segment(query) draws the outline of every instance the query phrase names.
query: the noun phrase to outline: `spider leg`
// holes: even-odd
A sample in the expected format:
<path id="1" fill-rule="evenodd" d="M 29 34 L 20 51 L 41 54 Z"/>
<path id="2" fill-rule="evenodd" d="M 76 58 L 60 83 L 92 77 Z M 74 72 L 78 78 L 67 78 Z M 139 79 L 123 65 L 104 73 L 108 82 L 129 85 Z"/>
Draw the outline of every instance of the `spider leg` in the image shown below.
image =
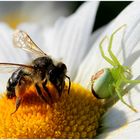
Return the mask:
<path id="1" fill-rule="evenodd" d="M 16 100 L 16 107 L 15 111 L 10 114 L 13 115 L 18 109 L 21 103 L 22 98 L 21 97 L 17 97 Z"/>
<path id="2" fill-rule="evenodd" d="M 121 94 L 121 90 L 117 88 L 115 88 L 115 90 L 118 96 L 122 103 L 123 103 L 128 107 L 135 112 L 137 112 L 137 110 L 135 109 L 130 105 L 125 102 Z"/>
<path id="3" fill-rule="evenodd" d="M 127 83 L 136 84 L 140 83 L 140 80 L 132 80 L 124 79 L 124 82 Z"/>
<path id="4" fill-rule="evenodd" d="M 113 66 L 115 66 L 114 62 L 108 57 L 105 55 L 103 50 L 102 45 L 105 39 L 107 39 L 107 36 L 105 36 L 100 43 L 99 46 L 100 51 L 103 58 L 109 63 Z"/>
<path id="5" fill-rule="evenodd" d="M 38 84 L 36 82 L 35 86 L 37 91 L 37 94 L 46 102 L 48 102 L 45 97 L 44 97 L 40 88 Z"/>
<path id="6" fill-rule="evenodd" d="M 122 74 L 123 82 L 127 83 L 136 84 L 140 83 L 140 80 L 130 80 L 128 79 L 123 75 Z"/>
<path id="7" fill-rule="evenodd" d="M 126 27 L 125 23 L 124 25 L 123 25 L 113 32 L 110 38 L 108 49 L 109 55 L 110 53 L 110 56 L 115 64 L 117 65 L 121 65 L 120 64 L 117 58 L 114 54 L 111 49 L 112 49 L 112 43 L 115 35 L 118 31 L 124 27 Z"/>

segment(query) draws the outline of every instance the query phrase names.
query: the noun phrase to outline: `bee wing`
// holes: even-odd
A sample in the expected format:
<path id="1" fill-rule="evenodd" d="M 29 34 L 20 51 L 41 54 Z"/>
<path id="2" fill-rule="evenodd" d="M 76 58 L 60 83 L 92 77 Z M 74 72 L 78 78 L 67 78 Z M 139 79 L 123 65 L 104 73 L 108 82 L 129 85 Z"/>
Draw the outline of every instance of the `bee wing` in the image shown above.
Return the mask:
<path id="1" fill-rule="evenodd" d="M 25 32 L 20 30 L 16 30 L 13 36 L 13 40 L 14 46 L 18 48 L 22 48 L 24 50 L 40 56 L 45 56 L 46 54 L 33 42 L 29 35 L 25 33 Z"/>
<path id="2" fill-rule="evenodd" d="M 29 68 L 33 69 L 33 66 L 21 64 L 11 63 L 0 63 L 0 92 L 4 92 L 5 90 L 5 88 L 7 84 L 7 80 L 8 80 L 10 75 L 12 75 L 10 74 L 18 69 L 18 68 L 23 67 Z"/>
<path id="3" fill-rule="evenodd" d="M 24 67 L 33 69 L 33 66 L 21 64 L 11 63 L 0 63 L 0 73 L 10 73 L 14 71 L 18 68 L 20 67 Z"/>

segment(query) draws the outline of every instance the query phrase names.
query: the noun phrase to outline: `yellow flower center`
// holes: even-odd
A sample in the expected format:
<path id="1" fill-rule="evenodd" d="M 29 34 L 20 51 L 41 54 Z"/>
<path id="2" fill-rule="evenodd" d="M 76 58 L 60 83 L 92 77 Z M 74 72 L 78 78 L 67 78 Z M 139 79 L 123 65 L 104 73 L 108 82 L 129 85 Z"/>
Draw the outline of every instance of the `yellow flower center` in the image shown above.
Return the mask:
<path id="1" fill-rule="evenodd" d="M 0 138 L 92 138 L 96 135 L 99 124 L 100 117 L 104 113 L 105 109 L 104 109 L 102 101 L 95 98 L 90 91 L 75 83 L 72 83 L 71 88 L 70 94 L 67 93 L 67 89 L 64 89 L 61 97 L 59 97 L 57 91 L 53 87 L 49 85 L 49 89 L 52 94 L 53 92 L 54 102 L 50 105 L 40 99 L 35 90 L 33 86 L 26 92 L 21 104 L 18 110 L 12 115 L 10 115 L 15 109 L 15 99 L 7 99 L 4 93 L 0 99 Z"/>
<path id="2" fill-rule="evenodd" d="M 29 18 L 26 16 L 18 14 L 18 11 L 14 13 L 13 11 L 11 14 L 9 14 L 6 15 L 2 18 L 4 19 L 0 19 L 10 25 L 12 28 L 16 28 L 18 24 L 19 25 L 21 23 L 28 21 Z"/>

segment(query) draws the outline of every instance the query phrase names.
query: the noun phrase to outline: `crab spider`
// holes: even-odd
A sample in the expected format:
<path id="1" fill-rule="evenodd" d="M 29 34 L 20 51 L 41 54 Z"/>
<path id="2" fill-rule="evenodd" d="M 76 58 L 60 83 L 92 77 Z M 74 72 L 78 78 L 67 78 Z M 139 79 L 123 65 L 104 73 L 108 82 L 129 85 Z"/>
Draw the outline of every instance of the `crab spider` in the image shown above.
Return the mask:
<path id="1" fill-rule="evenodd" d="M 137 112 L 137 110 L 130 105 L 124 101 L 123 97 L 124 93 L 124 86 L 127 84 L 136 84 L 140 83 L 140 80 L 132 80 L 128 78 L 131 74 L 131 71 L 129 67 L 121 65 L 119 61 L 112 51 L 112 45 L 113 39 L 116 33 L 124 27 L 126 27 L 126 25 L 123 25 L 120 27 L 111 34 L 108 47 L 108 52 L 110 57 L 107 57 L 104 52 L 103 49 L 103 43 L 107 37 L 107 36 L 104 37 L 100 43 L 100 45 L 99 46 L 102 57 L 110 64 L 114 67 L 110 68 L 106 68 L 101 70 L 94 75 L 92 76 L 91 81 L 91 88 L 92 92 L 97 98 L 104 99 L 111 97 L 113 97 L 115 93 L 121 101 L 123 103 L 128 107 L 135 112 Z"/>

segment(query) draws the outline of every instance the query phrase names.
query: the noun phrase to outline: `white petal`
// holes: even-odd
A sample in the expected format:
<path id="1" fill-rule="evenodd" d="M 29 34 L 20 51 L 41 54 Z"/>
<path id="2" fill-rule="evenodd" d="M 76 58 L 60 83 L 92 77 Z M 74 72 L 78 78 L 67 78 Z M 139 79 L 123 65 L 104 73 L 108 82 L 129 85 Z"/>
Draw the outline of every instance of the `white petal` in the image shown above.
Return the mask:
<path id="1" fill-rule="evenodd" d="M 140 9 L 139 11 L 140 3 L 138 2 L 134 2 L 129 6 L 114 20 L 107 26 L 105 28 L 103 32 L 93 45 L 92 48 L 87 55 L 87 56 L 84 60 L 80 66 L 80 68 L 78 74 L 76 78 L 76 81 L 81 83 L 83 86 L 87 86 L 88 82 L 90 81 L 90 77 L 102 68 L 109 66 L 110 66 L 102 57 L 99 50 L 99 44 L 105 35 L 106 35 L 110 36 L 113 31 L 114 31 L 122 25 L 125 24 L 127 24 L 127 28 L 125 30 L 125 35 L 123 39 L 123 35 L 124 31 L 123 29 L 118 32 L 115 36 L 115 38 L 113 42 L 113 51 L 118 57 L 121 63 L 125 63 L 126 65 L 130 65 L 124 60 L 128 60 L 128 54 L 131 58 L 130 53 L 132 53 L 132 49 L 137 45 L 138 45 L 138 41 L 140 40 L 140 36 L 138 35 L 140 31 L 139 25 L 140 15 L 139 17 Z M 106 50 L 107 41 L 105 41 L 104 45 Z M 134 17 L 133 20 L 129 17 Z M 125 44 L 122 44 L 122 42 L 125 42 Z M 134 8 L 136 10 L 131 10 Z M 128 63 L 130 61 L 129 59 Z"/>
<path id="2" fill-rule="evenodd" d="M 18 25 L 17 29 L 23 30 L 23 31 L 27 33 L 36 44 L 42 49 L 45 47 L 43 40 L 44 39 L 42 33 L 43 29 L 44 31 L 44 26 L 43 26 L 39 24 L 30 23 L 26 22 L 28 23 L 23 23 L 19 25 Z"/>
<path id="3" fill-rule="evenodd" d="M 132 95 L 129 98 L 125 96 L 125 98 L 124 98 L 127 103 L 131 103 L 131 101 L 133 105 L 139 112 L 137 113 L 136 113 L 131 110 L 119 101 L 118 103 L 108 110 L 108 112 L 103 116 L 102 121 L 102 129 L 101 134 L 97 137 L 100 138 L 140 138 L 140 137 L 138 130 L 139 126 L 140 128 L 140 105 L 139 100 L 140 96 L 137 90 L 136 92 L 134 88 L 132 91 Z"/>
<path id="4" fill-rule="evenodd" d="M 68 66 L 68 71 L 73 79 L 76 73 L 78 67 L 86 53 L 88 52 L 89 48 L 87 47 L 89 39 L 92 29 L 98 4 L 98 2 L 85 2 L 76 12 L 76 13 L 65 19 L 66 18 L 62 18 L 58 21 L 57 21 L 54 27 L 48 31 L 49 30 L 44 30 L 44 38 L 46 46 L 46 51 L 50 53 L 54 56 L 58 58 L 63 59 L 64 63 Z"/>
<path id="5" fill-rule="evenodd" d="M 13 44 L 12 43 L 12 38 L 13 30 L 6 25 L 4 24 L 0 24 L 0 62 L 3 63 L 1 62 L 12 63 L 25 63 L 27 62 L 29 58 L 27 54 L 21 50 L 19 49 L 14 48 Z M 6 85 L 8 77 L 10 76 L 10 72 L 8 75 L 8 73 L 4 73 L 0 71 L 0 91 L 1 93 L 4 89 L 5 90 Z M 4 71 L 3 69 L 2 71 Z M 6 72 L 6 69 L 5 70 Z"/>
<path id="6" fill-rule="evenodd" d="M 116 138 L 119 139 L 119 138 L 123 139 L 121 138 L 130 139 L 137 139 L 138 138 L 139 139 L 140 138 L 139 133 L 140 123 L 138 121 L 140 120 L 136 120 L 135 122 L 129 124 L 129 127 L 126 126 L 128 125 L 125 126 L 123 126 L 128 128 L 126 129 L 125 130 L 122 126 L 122 128 L 121 128 L 118 130 L 111 133 L 111 135 L 109 135 L 105 138 L 114 138 L 112 139 Z M 118 132 L 118 131 L 120 131 L 119 135 Z M 123 132 L 122 130 L 123 129 Z"/>
<path id="7" fill-rule="evenodd" d="M 123 36 L 123 30 L 120 30 L 115 36 L 115 38 L 113 42 L 113 51 L 117 57 L 123 65 L 131 66 L 134 77 L 137 77 L 140 73 L 139 69 L 140 61 L 140 34 L 139 36 L 140 30 L 140 3 L 138 2 L 134 2 L 128 6 L 117 18 L 110 23 L 106 29 L 99 38 L 93 45 L 92 48 L 82 64 L 81 65 L 78 75 L 76 80 L 80 82 L 85 86 L 87 85 L 90 80 L 91 75 L 95 74 L 99 69 L 110 66 L 101 56 L 100 52 L 99 51 L 99 47 L 98 47 L 100 42 L 105 35 L 109 35 L 123 24 L 127 24 L 127 27 L 125 31 L 126 31 L 124 37 Z M 104 115 L 103 120 L 103 129 L 102 127 L 103 133 L 98 137 L 101 138 L 105 138 L 103 137 L 112 138 L 140 138 L 140 136 L 138 132 L 138 128 L 140 125 L 139 117 L 140 115 L 140 96 L 139 92 L 140 86 L 137 86 L 131 90 L 131 97 L 130 95 L 130 91 L 128 95 L 125 95 L 125 101 L 130 104 L 132 103 L 134 107 L 138 110 L 138 113 L 135 113 L 119 101 L 118 103 L 117 103 Z M 106 49 L 106 46 L 107 40 L 103 45 L 105 46 L 104 49 Z M 82 73 L 83 75 L 80 74 Z"/>
<path id="8" fill-rule="evenodd" d="M 5 61 L 9 62 L 22 63 L 26 61 L 27 61 L 28 58 L 26 53 L 20 50 L 21 49 L 14 48 L 12 40 L 13 34 L 13 30 L 10 28 L 5 24 L 0 24 L 0 45 L 1 49 L 0 54 L 0 61 L 3 62 L 7 62 Z"/>
<path id="9" fill-rule="evenodd" d="M 99 64 L 99 59 L 97 60 L 94 59 L 96 58 L 100 58 L 96 55 L 99 55 L 99 50 L 97 49 L 100 49 L 95 46 L 98 46 L 99 38 L 97 38 L 101 36 L 99 35 L 103 35 L 100 33 L 104 32 L 104 31 L 106 28 L 106 26 L 103 26 L 103 27 L 99 29 L 95 32 L 93 34 L 90 38 L 89 43 L 89 45 L 93 46 L 92 47 L 89 51 L 87 55 L 85 57 L 82 63 L 81 63 L 79 68 L 78 71 L 77 75 L 74 81 L 78 83 L 81 83 L 84 87 L 89 88 L 91 87 L 88 87 L 90 82 L 90 79 L 91 75 L 94 75 L 92 74 L 98 71 L 97 69 L 99 68 L 97 67 Z M 95 52 L 96 50 L 96 54 Z M 92 58 L 93 57 L 95 58 Z"/>
<path id="10" fill-rule="evenodd" d="M 103 33 L 106 28 L 106 25 L 105 25 L 103 26 L 93 33 L 90 38 L 89 43 L 88 45 L 91 46 L 95 43 L 98 38 L 102 33 L 102 31 Z"/>

